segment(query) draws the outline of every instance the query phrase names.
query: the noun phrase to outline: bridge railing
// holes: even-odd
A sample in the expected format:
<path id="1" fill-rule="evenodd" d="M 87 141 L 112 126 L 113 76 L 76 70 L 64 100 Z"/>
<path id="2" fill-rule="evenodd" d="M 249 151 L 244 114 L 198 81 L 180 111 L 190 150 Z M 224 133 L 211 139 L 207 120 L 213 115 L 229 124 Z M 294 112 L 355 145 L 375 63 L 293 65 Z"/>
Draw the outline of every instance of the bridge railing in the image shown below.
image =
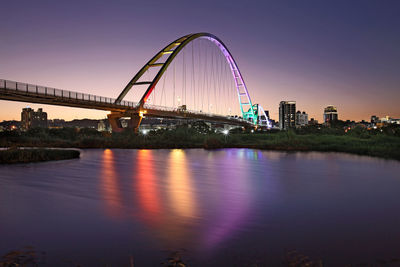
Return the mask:
<path id="1" fill-rule="evenodd" d="M 85 101 L 97 103 L 111 104 L 114 105 L 116 99 L 112 98 L 83 93 L 65 90 L 57 89 L 55 88 L 36 85 L 26 83 L 22 83 L 8 80 L 0 79 L 0 89 L 2 89 L 20 92 L 21 93 L 34 94 L 42 96 L 53 97 L 61 98 L 70 100 Z M 133 108 L 137 106 L 136 102 L 127 101 L 123 100 L 118 105 L 122 107 L 128 107 Z"/>

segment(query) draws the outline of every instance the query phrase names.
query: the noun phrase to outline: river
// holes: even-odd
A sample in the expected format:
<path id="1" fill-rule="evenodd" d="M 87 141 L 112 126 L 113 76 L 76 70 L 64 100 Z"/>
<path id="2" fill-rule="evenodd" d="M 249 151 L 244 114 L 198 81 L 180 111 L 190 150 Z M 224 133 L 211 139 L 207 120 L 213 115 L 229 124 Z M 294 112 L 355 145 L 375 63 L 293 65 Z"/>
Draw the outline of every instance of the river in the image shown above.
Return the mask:
<path id="1" fill-rule="evenodd" d="M 0 254 L 32 245 L 40 254 L 40 260 L 50 266 L 129 266 L 131 260 L 135 266 L 159 266 L 172 252 L 177 251 L 190 266 L 248 266 L 259 262 L 261 266 L 280 266 L 287 251 L 296 250 L 314 260 L 320 260 L 329 265 L 356 264 L 366 262 L 374 263 L 378 259 L 400 258 L 400 162 L 338 153 L 288 153 L 245 149 L 201 150 L 141 150 L 96 149 L 82 151 L 80 159 L 53 162 L 0 166 Z"/>

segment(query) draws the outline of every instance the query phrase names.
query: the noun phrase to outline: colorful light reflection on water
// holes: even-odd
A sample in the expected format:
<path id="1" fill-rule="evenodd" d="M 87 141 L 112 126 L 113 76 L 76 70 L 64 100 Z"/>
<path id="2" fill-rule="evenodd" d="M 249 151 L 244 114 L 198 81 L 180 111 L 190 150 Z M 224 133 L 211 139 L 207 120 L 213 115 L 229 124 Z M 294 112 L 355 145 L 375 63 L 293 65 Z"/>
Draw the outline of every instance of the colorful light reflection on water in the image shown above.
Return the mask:
<path id="1" fill-rule="evenodd" d="M 104 201 L 104 209 L 108 215 L 114 218 L 119 218 L 123 216 L 122 211 L 122 203 L 121 194 L 118 182 L 118 178 L 115 164 L 114 153 L 111 149 L 105 149 L 102 155 L 101 174 L 101 188 L 102 194 Z"/>
<path id="2" fill-rule="evenodd" d="M 137 183 L 137 187 L 133 190 L 138 192 L 137 197 L 138 202 L 143 216 L 149 223 L 154 224 L 159 220 L 160 216 L 161 208 L 160 191 L 157 184 L 157 180 L 153 164 L 153 154 L 151 150 L 139 150 L 137 153 L 136 165 L 136 169 L 133 173 L 133 182 Z"/>
<path id="3" fill-rule="evenodd" d="M 174 149 L 169 154 L 167 167 L 168 169 L 168 192 L 171 203 L 170 207 L 172 208 L 168 213 L 174 213 L 174 216 L 178 216 L 182 217 L 193 218 L 196 216 L 196 206 L 195 199 L 196 197 L 192 180 L 190 167 L 186 159 L 186 156 L 184 150 L 178 149 Z"/>
<path id="4" fill-rule="evenodd" d="M 238 158 L 226 161 L 214 161 L 211 157 L 207 164 L 218 165 L 216 175 L 222 178 L 219 182 L 214 179 L 213 183 L 218 182 L 211 190 L 216 197 L 212 203 L 200 203 L 197 199 L 196 182 L 191 173 L 201 172 L 201 167 L 195 163 L 188 162 L 186 152 L 180 149 L 175 149 L 168 152 L 165 161 L 165 165 L 160 168 L 154 160 L 157 151 L 151 150 L 141 150 L 137 151 L 133 175 L 137 193 L 137 202 L 140 212 L 139 217 L 160 236 L 160 240 L 167 246 L 172 246 L 187 245 L 187 240 L 195 240 L 198 249 L 208 251 L 213 249 L 226 238 L 229 238 L 229 233 L 234 231 L 235 227 L 244 219 L 250 206 L 250 197 L 245 193 L 237 194 L 240 190 L 246 192 L 246 173 L 239 164 L 242 159 Z M 184 225 L 195 224 L 205 224 L 202 232 L 194 232 Z M 208 204 L 213 206 L 217 211 L 210 214 Z M 214 168 L 217 166 L 209 166 Z"/>
<path id="5" fill-rule="evenodd" d="M 284 250 L 294 248 L 313 258 L 322 258 L 333 265 L 368 260 L 364 255 L 370 255 L 372 259 L 398 257 L 395 253 L 400 245 L 399 215 L 400 201 L 398 191 L 400 166 L 398 162 L 339 154 L 269 152 L 247 149 L 203 150 L 84 150 L 80 160 L 9 166 L 0 166 L 0 252 L 31 245 L 48 253 L 50 266 L 70 266 L 60 259 L 73 259 L 85 266 L 126 266 L 129 255 L 133 255 L 137 266 L 157 266 L 166 254 L 162 251 L 185 249 L 194 266 L 250 266 L 253 258 L 264 260 L 274 266 L 282 262 Z"/>

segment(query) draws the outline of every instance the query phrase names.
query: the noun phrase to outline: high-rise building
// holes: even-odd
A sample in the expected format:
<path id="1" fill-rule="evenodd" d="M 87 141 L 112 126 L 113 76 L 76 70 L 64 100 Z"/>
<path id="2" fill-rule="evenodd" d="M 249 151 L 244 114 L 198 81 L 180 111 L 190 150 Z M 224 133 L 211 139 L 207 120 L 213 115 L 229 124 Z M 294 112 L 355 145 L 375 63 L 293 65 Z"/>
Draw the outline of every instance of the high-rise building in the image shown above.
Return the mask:
<path id="1" fill-rule="evenodd" d="M 372 115 L 371 118 L 371 123 L 374 124 L 378 122 L 379 120 L 379 119 L 376 115 Z"/>
<path id="2" fill-rule="evenodd" d="M 323 115 L 324 119 L 324 123 L 327 124 L 328 124 L 333 121 L 337 121 L 338 119 L 338 114 L 336 106 L 330 105 L 324 109 L 324 113 Z"/>
<path id="3" fill-rule="evenodd" d="M 282 130 L 287 130 L 290 128 L 294 128 L 295 126 L 295 122 L 296 116 L 295 118 L 296 108 L 296 102 L 294 101 L 282 101 L 280 102 L 279 111 L 279 128 Z"/>
<path id="4" fill-rule="evenodd" d="M 296 127 L 302 127 L 308 125 L 308 114 L 303 111 L 304 112 L 297 111 L 296 115 L 295 124 L 296 122 Z"/>
<path id="5" fill-rule="evenodd" d="M 31 128 L 40 127 L 46 127 L 48 126 L 47 117 L 47 113 L 43 112 L 42 108 L 39 108 L 36 113 L 33 109 L 29 108 L 23 108 L 22 112 L 21 113 L 21 127 L 23 130 L 27 130 Z"/>

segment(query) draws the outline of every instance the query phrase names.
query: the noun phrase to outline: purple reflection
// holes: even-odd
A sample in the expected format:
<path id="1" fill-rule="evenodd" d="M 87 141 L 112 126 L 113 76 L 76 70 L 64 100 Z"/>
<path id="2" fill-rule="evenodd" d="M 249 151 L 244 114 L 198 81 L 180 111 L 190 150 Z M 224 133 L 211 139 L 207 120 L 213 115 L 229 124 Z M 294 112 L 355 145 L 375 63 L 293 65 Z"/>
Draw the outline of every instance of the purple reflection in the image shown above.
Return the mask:
<path id="1" fill-rule="evenodd" d="M 204 234 L 204 242 L 206 250 L 212 250 L 225 240 L 233 236 L 233 234 L 248 218 L 252 196 L 250 195 L 249 178 L 242 165 L 242 150 L 230 150 L 227 152 L 228 160 L 220 161 L 218 164 L 218 172 L 217 176 L 220 180 L 218 188 L 219 201 L 216 203 L 217 215 L 216 219 L 211 222 Z"/>

